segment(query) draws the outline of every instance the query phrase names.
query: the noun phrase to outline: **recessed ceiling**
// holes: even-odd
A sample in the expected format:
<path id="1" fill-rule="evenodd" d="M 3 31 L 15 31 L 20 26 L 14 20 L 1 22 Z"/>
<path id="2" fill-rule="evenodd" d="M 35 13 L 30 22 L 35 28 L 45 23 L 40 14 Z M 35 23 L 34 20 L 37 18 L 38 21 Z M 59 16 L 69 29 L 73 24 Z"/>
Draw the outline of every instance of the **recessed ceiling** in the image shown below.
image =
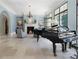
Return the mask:
<path id="1" fill-rule="evenodd" d="M 53 10 L 57 5 L 58 7 L 58 4 L 66 0 L 0 0 L 2 2 L 6 5 L 10 7 L 14 12 L 17 12 L 15 13 L 19 15 L 22 14 L 26 14 L 27 15 L 29 11 L 30 10 L 33 15 L 44 15 L 46 11 L 47 12 L 50 8 L 52 5 Z M 31 5 L 30 9 L 29 6 L 29 5 Z"/>

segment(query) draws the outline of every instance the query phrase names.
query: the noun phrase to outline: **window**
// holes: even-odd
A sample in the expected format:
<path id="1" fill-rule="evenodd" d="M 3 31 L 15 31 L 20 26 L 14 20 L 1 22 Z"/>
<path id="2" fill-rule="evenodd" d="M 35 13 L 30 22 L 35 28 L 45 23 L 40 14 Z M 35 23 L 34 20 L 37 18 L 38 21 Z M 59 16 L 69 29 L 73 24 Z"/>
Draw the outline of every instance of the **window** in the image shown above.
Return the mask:
<path id="1" fill-rule="evenodd" d="M 64 4 L 64 5 L 60 7 L 60 12 L 63 12 L 61 11 L 67 10 L 67 3 Z"/>
<path id="2" fill-rule="evenodd" d="M 56 15 L 55 18 L 56 25 L 57 23 L 59 26 L 59 15 Z"/>
<path id="3" fill-rule="evenodd" d="M 68 26 L 68 7 L 66 2 L 65 4 L 64 4 L 55 10 L 55 21 L 57 21 L 58 25 L 61 26 Z"/>
<path id="4" fill-rule="evenodd" d="M 55 9 L 55 15 L 59 13 L 59 7 L 56 11 Z"/>
<path id="5" fill-rule="evenodd" d="M 49 13 L 45 18 L 44 20 L 44 24 L 45 28 L 51 28 L 52 18 L 52 13 Z"/>
<path id="6" fill-rule="evenodd" d="M 60 26 L 68 26 L 68 20 L 67 11 L 66 11 L 62 13 L 60 13 Z"/>

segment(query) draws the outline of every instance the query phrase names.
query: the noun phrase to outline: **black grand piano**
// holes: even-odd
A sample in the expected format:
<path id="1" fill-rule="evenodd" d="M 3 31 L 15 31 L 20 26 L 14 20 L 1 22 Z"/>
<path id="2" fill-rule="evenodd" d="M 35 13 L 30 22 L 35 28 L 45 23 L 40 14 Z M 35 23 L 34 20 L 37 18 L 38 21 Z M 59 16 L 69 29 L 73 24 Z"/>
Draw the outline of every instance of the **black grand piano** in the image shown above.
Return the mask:
<path id="1" fill-rule="evenodd" d="M 53 44 L 53 51 L 55 57 L 56 55 L 56 45 L 54 44 L 59 43 L 61 43 L 62 47 L 62 52 L 66 51 L 66 47 L 68 39 L 66 39 L 74 36 L 74 33 L 69 31 L 68 27 L 66 27 L 60 26 L 60 27 L 56 25 L 51 28 L 53 29 L 47 29 L 43 28 L 39 30 L 40 29 L 34 29 L 34 35 L 37 35 L 37 43 L 39 40 L 39 36 L 46 38 L 52 42 Z"/>

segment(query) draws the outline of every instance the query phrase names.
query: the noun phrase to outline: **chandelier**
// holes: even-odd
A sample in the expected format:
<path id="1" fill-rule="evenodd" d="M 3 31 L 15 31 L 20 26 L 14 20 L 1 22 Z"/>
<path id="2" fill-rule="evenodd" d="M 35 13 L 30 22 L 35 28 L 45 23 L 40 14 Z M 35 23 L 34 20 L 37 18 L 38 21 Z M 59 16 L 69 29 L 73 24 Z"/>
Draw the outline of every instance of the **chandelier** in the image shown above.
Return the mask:
<path id="1" fill-rule="evenodd" d="M 28 16 L 29 18 L 33 17 L 30 11 L 29 12 Z"/>
<path id="2" fill-rule="evenodd" d="M 29 7 L 29 11 L 28 18 L 28 22 L 29 24 L 33 23 L 32 17 L 33 17 L 30 10 L 31 6 L 32 5 L 27 6 Z"/>

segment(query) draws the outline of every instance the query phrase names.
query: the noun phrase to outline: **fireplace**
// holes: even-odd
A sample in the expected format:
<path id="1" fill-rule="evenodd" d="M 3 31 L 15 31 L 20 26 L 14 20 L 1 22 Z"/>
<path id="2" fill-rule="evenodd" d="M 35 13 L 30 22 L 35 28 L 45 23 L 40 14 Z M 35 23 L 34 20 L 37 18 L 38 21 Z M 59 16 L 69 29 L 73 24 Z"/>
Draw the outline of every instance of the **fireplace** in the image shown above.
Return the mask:
<path id="1" fill-rule="evenodd" d="M 27 34 L 33 34 L 33 31 L 34 27 L 30 26 L 28 27 L 27 28 Z"/>

